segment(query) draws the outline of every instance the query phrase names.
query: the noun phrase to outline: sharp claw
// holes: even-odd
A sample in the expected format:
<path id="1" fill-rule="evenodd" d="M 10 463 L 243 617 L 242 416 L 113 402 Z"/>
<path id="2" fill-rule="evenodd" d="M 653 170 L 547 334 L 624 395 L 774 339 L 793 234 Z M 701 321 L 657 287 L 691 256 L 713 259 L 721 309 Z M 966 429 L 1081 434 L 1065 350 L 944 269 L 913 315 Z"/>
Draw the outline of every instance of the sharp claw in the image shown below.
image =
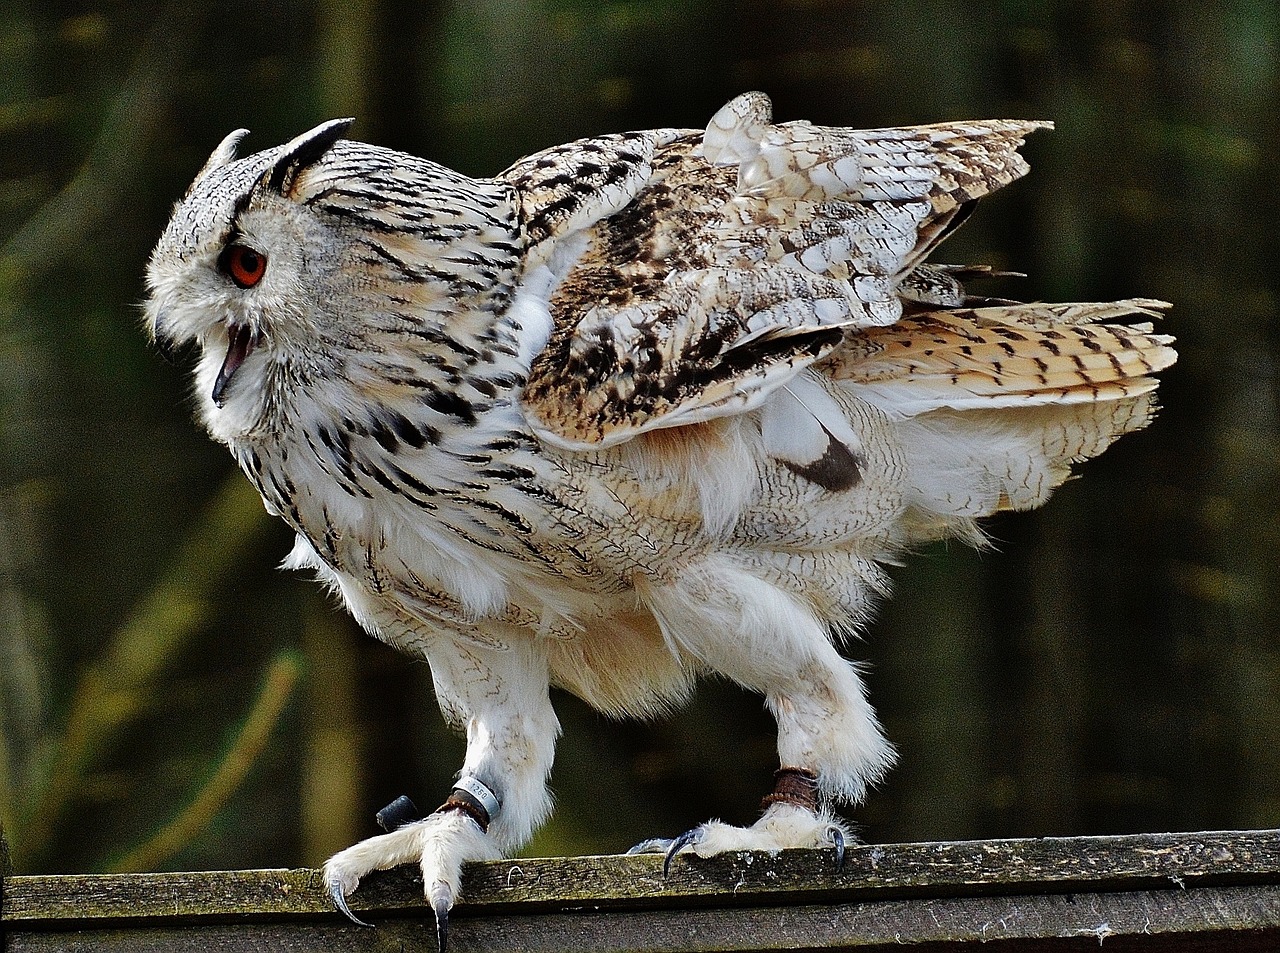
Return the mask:
<path id="1" fill-rule="evenodd" d="M 664 879 L 668 877 L 671 864 L 674 857 L 679 851 L 693 843 L 698 839 L 700 831 L 697 827 L 680 835 L 671 841 L 666 851 L 663 866 L 663 875 Z"/>
<path id="2" fill-rule="evenodd" d="M 830 835 L 835 851 L 835 872 L 840 873 L 843 869 L 845 858 L 846 848 L 844 835 L 839 829 L 833 827 L 830 831 Z"/>
<path id="3" fill-rule="evenodd" d="M 649 853 L 664 853 L 673 841 L 669 838 L 651 838 L 634 845 L 626 851 L 626 855 L 637 855 Z"/>
<path id="4" fill-rule="evenodd" d="M 355 924 L 364 927 L 372 927 L 373 925 L 358 918 L 351 909 L 340 884 L 336 879 L 328 883 L 328 892 L 332 901 L 339 911 Z"/>
<path id="5" fill-rule="evenodd" d="M 445 898 L 437 898 L 432 905 L 436 920 L 436 928 L 439 953 L 447 953 L 448 929 L 448 921 L 450 905 Z"/>

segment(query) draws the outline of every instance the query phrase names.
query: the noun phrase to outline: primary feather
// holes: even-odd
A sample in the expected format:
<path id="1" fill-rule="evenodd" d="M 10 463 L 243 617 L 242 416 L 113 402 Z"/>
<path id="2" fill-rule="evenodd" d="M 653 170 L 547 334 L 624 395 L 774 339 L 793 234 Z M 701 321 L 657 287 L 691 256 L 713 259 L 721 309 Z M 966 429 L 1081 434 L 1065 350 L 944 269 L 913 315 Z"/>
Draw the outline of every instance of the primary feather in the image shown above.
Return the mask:
<path id="1" fill-rule="evenodd" d="M 838 829 L 824 809 L 810 810 L 795 770 L 810 775 L 822 796 L 855 801 L 892 761 L 856 672 L 834 650 L 834 637 L 861 624 L 903 548 L 943 536 L 980 539 L 976 519 L 1003 509 L 1039 506 L 1078 464 L 1151 419 L 1156 372 L 1175 361 L 1170 339 L 1151 328 L 1164 303 L 1141 299 L 1102 304 L 1025 304 L 969 299 L 963 283 L 987 270 L 925 264 L 925 258 L 983 196 L 1026 173 L 1021 141 L 1044 123 L 997 120 L 863 131 L 772 121 L 767 98 L 751 93 L 726 105 L 705 131 L 666 129 L 580 140 L 521 160 L 494 179 L 472 179 L 420 159 L 341 138 L 346 122 L 327 123 L 279 148 L 235 159 L 236 132 L 218 148 L 176 211 L 150 262 L 148 318 L 156 338 L 201 344 L 197 389 L 204 421 L 299 539 L 289 564 L 315 567 L 371 633 L 430 662 L 443 712 L 469 734 L 465 773 L 502 803 L 498 816 L 451 802 L 427 820 L 338 854 L 326 869 L 338 904 L 370 868 L 419 862 L 435 909 L 448 911 L 461 862 L 519 846 L 549 809 L 546 780 L 558 728 L 547 692 L 556 683 L 610 714 L 647 715 L 685 699 L 697 674 L 716 671 L 764 694 L 779 723 L 779 761 L 790 770 L 756 827 L 705 826 L 693 844 L 698 851 L 814 844 Z M 228 249 L 266 267 L 228 275 Z"/>

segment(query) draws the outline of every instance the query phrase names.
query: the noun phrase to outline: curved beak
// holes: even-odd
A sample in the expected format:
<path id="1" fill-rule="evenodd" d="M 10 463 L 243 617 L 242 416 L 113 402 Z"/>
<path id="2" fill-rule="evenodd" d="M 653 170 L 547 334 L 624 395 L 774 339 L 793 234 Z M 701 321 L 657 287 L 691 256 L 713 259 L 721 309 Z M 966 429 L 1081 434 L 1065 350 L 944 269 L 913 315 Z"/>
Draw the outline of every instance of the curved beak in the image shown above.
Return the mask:
<path id="1" fill-rule="evenodd" d="M 228 344 L 227 351 L 213 387 L 211 397 L 216 406 L 221 407 L 225 400 L 225 391 L 236 372 L 258 344 L 258 333 L 250 326 L 232 322 L 227 324 Z"/>

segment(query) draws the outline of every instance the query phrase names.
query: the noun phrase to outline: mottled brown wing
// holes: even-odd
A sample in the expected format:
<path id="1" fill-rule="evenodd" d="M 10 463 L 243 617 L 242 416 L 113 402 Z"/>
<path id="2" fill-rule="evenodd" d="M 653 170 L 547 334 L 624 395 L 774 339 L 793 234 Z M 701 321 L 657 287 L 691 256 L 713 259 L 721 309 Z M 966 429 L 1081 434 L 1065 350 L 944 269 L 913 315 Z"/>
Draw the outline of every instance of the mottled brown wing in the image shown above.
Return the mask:
<path id="1" fill-rule="evenodd" d="M 897 285 L 975 200 L 1027 171 L 1016 149 L 1038 123 L 993 121 L 866 131 L 771 123 L 768 99 L 747 93 L 718 112 L 705 133 L 670 130 L 593 140 L 532 157 L 507 173 L 518 189 L 538 262 L 566 269 L 550 298 L 551 332 L 546 346 L 535 358 L 523 402 L 538 435 L 563 446 L 586 449 L 611 445 L 651 429 L 685 425 L 753 408 L 802 369 L 833 351 L 848 329 L 893 324 L 903 313 Z"/>

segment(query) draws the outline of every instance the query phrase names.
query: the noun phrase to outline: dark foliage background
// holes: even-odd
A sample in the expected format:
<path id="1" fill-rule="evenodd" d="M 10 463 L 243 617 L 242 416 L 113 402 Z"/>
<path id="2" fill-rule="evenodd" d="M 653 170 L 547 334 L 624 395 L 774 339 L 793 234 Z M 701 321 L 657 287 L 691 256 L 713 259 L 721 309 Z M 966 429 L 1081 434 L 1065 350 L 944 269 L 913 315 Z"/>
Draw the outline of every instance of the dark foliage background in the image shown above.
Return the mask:
<path id="1" fill-rule="evenodd" d="M 1058 128 L 1028 144 L 1033 175 L 987 202 L 941 256 L 1029 272 L 1018 296 L 1070 300 L 1147 296 L 1169 299 L 1182 361 L 1165 378 L 1161 419 L 1090 465 L 1042 511 L 993 521 L 994 549 L 931 548 L 895 572 L 898 594 L 853 653 L 868 664 L 871 693 L 902 756 L 898 770 L 852 817 L 872 841 L 1280 826 L 1280 642 L 1277 638 L 1277 336 L 1274 228 L 1280 105 L 1280 8 L 1268 0 L 1110 0 L 679 2 L 271 0 L 250 4 L 12 0 L 0 6 L 0 816 L 21 872 L 310 864 L 372 829 L 371 811 L 405 790 L 432 807 L 460 761 L 461 743 L 441 730 L 426 670 L 358 634 L 310 583 L 273 569 L 290 542 L 191 419 L 184 368 L 165 367 L 140 331 L 141 270 L 173 202 L 226 131 L 247 125 L 252 149 L 273 145 L 331 115 L 358 115 L 355 135 L 485 175 L 536 149 L 587 134 L 664 125 L 700 127 L 733 94 L 756 87 L 772 94 L 778 118 L 862 126 L 993 116 L 1056 119 Z M 557 700 L 565 729 L 554 777 L 561 808 L 529 852 L 605 852 L 715 816 L 749 822 L 774 764 L 772 726 L 757 697 L 709 683 L 689 710 L 653 725 L 611 724 L 565 696 Z"/>

